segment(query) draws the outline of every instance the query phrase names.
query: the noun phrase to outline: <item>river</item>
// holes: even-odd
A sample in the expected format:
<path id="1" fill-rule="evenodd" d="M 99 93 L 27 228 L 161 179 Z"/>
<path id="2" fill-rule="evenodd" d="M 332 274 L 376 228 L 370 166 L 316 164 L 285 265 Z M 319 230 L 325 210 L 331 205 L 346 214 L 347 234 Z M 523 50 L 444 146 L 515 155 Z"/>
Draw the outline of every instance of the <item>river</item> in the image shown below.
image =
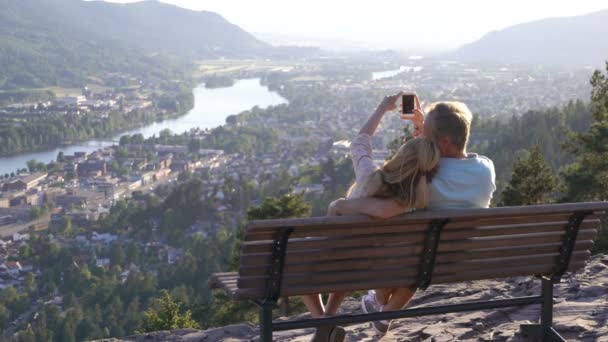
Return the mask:
<path id="1" fill-rule="evenodd" d="M 169 129 L 175 133 L 182 133 L 196 127 L 203 129 L 217 127 L 225 123 L 225 119 L 230 115 L 239 113 L 257 106 L 264 108 L 285 103 L 288 101 L 275 92 L 260 84 L 260 79 L 244 79 L 236 81 L 232 87 L 208 89 L 202 83 L 193 90 L 195 100 L 193 109 L 186 114 L 177 118 L 151 124 L 144 127 L 120 133 L 109 139 L 91 140 L 47 150 L 21 154 L 0 158 L 0 174 L 10 173 L 22 168 L 26 168 L 27 162 L 33 159 L 47 163 L 55 159 L 58 153 L 62 150 L 65 155 L 70 155 L 77 151 L 91 152 L 103 147 L 116 144 L 122 135 L 140 133 L 146 137 L 154 135 L 165 129 Z"/>
<path id="2" fill-rule="evenodd" d="M 373 72 L 372 75 L 372 79 L 374 80 L 378 80 L 395 76 L 404 72 L 418 72 L 422 70 L 424 68 L 421 66 L 402 66 L 398 69 L 383 71 Z"/>

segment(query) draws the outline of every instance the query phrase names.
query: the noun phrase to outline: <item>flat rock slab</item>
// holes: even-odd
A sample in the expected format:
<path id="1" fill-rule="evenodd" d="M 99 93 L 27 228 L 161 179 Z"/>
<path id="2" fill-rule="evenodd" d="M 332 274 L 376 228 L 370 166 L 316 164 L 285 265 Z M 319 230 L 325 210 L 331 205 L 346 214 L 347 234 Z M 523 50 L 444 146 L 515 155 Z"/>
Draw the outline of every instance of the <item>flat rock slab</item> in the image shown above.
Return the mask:
<path id="1" fill-rule="evenodd" d="M 370 327 L 369 323 L 352 325 L 345 328 L 347 333 L 345 341 L 420 341 L 429 342 L 452 341 L 527 341 L 519 333 L 519 324 L 536 323 L 539 317 L 539 306 L 529 306 L 486 311 L 470 312 L 394 320 L 389 333 L 381 338 Z M 592 258 L 584 269 L 575 274 L 568 274 L 555 288 L 554 328 L 568 340 L 583 341 L 608 341 L 608 256 L 599 255 Z M 536 295 L 540 293 L 540 282 L 530 277 L 515 277 L 502 280 L 490 280 L 431 286 L 424 292 L 418 293 L 412 301 L 409 307 L 459 303 L 469 301 Z M 247 324 L 240 324 L 202 331 L 189 329 L 157 332 L 118 339 L 107 339 L 102 341 L 135 341 L 139 342 L 170 341 L 188 342 L 211 341 L 259 341 L 258 327 Z M 274 341 L 308 342 L 313 335 L 313 328 L 274 333 Z M 360 313 L 359 300 L 348 298 L 341 309 L 346 313 Z M 306 317 L 302 315 L 296 318 Z"/>

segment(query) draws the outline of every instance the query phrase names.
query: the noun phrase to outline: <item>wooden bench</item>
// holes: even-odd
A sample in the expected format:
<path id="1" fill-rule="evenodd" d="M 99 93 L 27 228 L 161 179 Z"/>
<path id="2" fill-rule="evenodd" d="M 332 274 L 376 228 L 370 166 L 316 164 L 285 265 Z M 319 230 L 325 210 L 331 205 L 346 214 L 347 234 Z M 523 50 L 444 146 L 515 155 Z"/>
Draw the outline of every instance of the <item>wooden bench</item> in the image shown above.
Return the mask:
<path id="1" fill-rule="evenodd" d="M 384 220 L 359 216 L 251 221 L 247 227 L 242 245 L 239 272 L 213 274 L 210 279 L 210 287 L 224 289 L 234 300 L 254 300 L 260 307 L 260 341 L 271 341 L 273 332 L 337 324 L 341 325 L 371 321 L 536 304 L 541 305 L 540 324 L 522 325 L 522 333 L 531 338 L 545 341 L 564 340 L 552 327 L 553 284 L 557 283 L 566 271 L 575 271 L 581 268 L 589 257 L 594 238 L 608 209 L 608 202 L 592 202 L 519 207 L 434 211 L 422 211 Z M 539 276 L 542 280 L 542 291 L 541 295 L 460 304 L 408 309 L 390 312 L 337 316 L 327 318 L 272 322 L 272 310 L 280 296 L 297 296 L 307 294 L 400 287 L 406 287 L 424 290 L 431 284 L 438 284 L 529 275 Z"/>

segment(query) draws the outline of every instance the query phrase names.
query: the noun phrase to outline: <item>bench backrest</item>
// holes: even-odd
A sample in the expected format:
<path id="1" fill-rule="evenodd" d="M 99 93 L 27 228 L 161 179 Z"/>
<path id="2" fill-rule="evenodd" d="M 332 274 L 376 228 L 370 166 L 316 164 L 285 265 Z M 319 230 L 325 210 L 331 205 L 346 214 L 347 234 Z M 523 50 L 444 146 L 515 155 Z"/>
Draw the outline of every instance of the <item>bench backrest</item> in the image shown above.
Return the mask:
<path id="1" fill-rule="evenodd" d="M 588 257 L 602 219 L 608 209 L 608 202 L 593 202 L 534 206 L 417 212 L 385 220 L 373 219 L 361 216 L 253 221 L 247 226 L 242 246 L 238 280 L 238 298 L 265 298 L 271 285 L 272 275 L 280 269 L 276 242 L 282 238 L 286 239 L 286 253 L 282 268 L 283 276 L 279 286 L 281 295 L 288 296 L 335 291 L 347 291 L 394 287 L 416 287 L 431 262 L 432 283 L 436 284 L 516 276 L 553 274 L 558 266 L 566 238 L 572 235 L 565 232 L 572 227 L 576 212 L 584 216 L 573 246 L 568 270 L 573 271 L 582 267 Z M 432 241 L 432 228 L 442 224 L 437 242 Z M 429 253 L 432 249 L 436 251 L 430 260 Z"/>

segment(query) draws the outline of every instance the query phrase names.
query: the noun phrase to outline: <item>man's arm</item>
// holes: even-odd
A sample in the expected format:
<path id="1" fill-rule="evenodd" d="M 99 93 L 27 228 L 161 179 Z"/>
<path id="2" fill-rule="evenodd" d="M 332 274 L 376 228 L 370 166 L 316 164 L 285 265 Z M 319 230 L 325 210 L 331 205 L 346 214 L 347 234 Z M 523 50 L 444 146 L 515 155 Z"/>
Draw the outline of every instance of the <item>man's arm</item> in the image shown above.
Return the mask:
<path id="1" fill-rule="evenodd" d="M 329 209 L 329 215 L 334 216 L 353 215 L 362 214 L 378 218 L 390 218 L 407 212 L 410 208 L 395 199 L 385 198 L 364 197 L 366 198 L 352 199 L 348 200 L 344 199 L 339 199 L 331 203 Z"/>

